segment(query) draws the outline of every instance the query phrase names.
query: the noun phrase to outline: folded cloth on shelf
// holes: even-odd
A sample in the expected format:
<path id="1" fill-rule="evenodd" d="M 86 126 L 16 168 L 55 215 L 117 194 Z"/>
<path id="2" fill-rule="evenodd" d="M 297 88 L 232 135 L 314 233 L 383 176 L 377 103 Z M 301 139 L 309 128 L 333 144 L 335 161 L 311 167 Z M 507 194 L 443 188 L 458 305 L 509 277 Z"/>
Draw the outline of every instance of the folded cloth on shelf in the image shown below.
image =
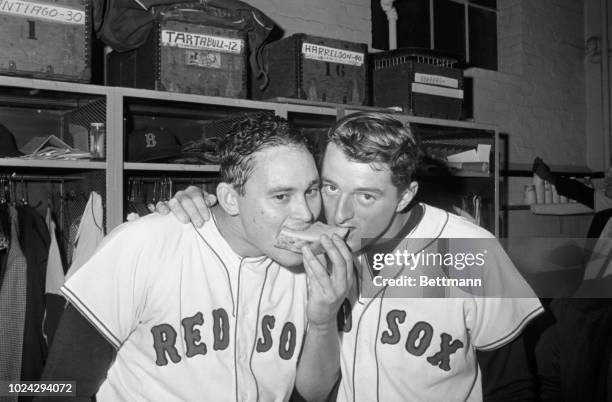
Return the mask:
<path id="1" fill-rule="evenodd" d="M 219 159 L 216 148 L 220 138 L 216 137 L 202 137 L 201 139 L 187 142 L 182 145 L 180 155 L 170 160 L 171 163 L 190 164 L 219 164 Z"/>
<path id="2" fill-rule="evenodd" d="M 60 149 L 52 147 L 46 147 L 42 149 L 42 150 L 35 154 L 26 155 L 21 157 L 23 159 L 31 159 L 54 160 L 67 160 L 90 159 L 92 155 L 88 152 L 75 152 L 65 149 Z"/>
<path id="3" fill-rule="evenodd" d="M 204 152 L 209 151 L 213 152 L 216 151 L 217 145 L 221 138 L 215 137 L 204 137 L 199 140 L 193 141 L 189 141 L 183 144 L 181 148 L 181 153 L 192 152 Z"/>
<path id="4" fill-rule="evenodd" d="M 213 152 L 189 152 L 185 153 L 182 153 L 180 157 L 171 159 L 170 162 L 180 164 L 218 164 L 220 160 L 217 154 Z"/>
<path id="5" fill-rule="evenodd" d="M 47 136 L 40 136 L 34 137 L 23 146 L 22 149 L 25 154 L 22 158 L 27 159 L 77 160 L 78 159 L 90 159 L 92 155 L 88 152 L 85 152 L 69 145 L 61 139 L 54 135 L 49 135 Z"/>
<path id="6" fill-rule="evenodd" d="M 209 138 L 205 137 L 199 140 L 186 142 L 181 148 L 181 154 L 175 158 L 171 159 L 171 163 L 180 163 L 192 165 L 198 165 L 219 164 L 219 157 L 216 150 L 219 139 L 215 137 Z"/>

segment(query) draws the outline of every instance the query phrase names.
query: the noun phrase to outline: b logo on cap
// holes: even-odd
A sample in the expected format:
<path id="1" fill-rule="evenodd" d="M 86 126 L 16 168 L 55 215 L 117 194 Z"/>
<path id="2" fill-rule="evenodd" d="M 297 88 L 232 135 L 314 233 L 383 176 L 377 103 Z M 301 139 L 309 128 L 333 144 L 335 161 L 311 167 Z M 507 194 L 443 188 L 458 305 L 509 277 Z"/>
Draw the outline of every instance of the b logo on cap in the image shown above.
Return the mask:
<path id="1" fill-rule="evenodd" d="M 144 146 L 147 148 L 151 148 L 156 146 L 157 145 L 156 138 L 154 133 L 146 133 L 145 136 L 146 145 Z"/>

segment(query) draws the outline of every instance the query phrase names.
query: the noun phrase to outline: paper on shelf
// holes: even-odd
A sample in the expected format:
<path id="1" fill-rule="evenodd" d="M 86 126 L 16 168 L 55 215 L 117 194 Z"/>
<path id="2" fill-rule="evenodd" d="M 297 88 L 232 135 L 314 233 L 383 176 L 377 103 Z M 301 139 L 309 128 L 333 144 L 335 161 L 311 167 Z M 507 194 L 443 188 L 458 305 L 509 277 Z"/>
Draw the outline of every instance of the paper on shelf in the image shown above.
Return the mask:
<path id="1" fill-rule="evenodd" d="M 55 135 L 50 135 L 48 136 L 41 136 L 33 138 L 21 148 L 21 151 L 26 154 L 20 158 L 25 159 L 34 159 L 49 160 L 58 159 L 67 160 L 90 159 L 92 155 L 88 152 L 84 152 L 77 148 L 72 147 Z"/>
<path id="2" fill-rule="evenodd" d="M 74 151 L 74 149 L 58 137 L 54 135 L 49 135 L 47 136 L 40 136 L 34 137 L 23 146 L 20 149 L 24 154 L 29 155 L 36 154 L 42 151 L 46 148 L 50 148 L 51 147 L 61 149 L 66 149 L 70 151 Z"/>
<path id="3" fill-rule="evenodd" d="M 447 161 L 450 162 L 454 163 L 471 162 L 477 162 L 478 157 L 475 149 L 470 150 L 447 156 Z"/>
<path id="4" fill-rule="evenodd" d="M 487 144 L 478 144 L 477 149 L 473 149 L 455 154 L 447 156 L 447 161 L 455 163 L 474 162 L 489 162 L 490 155 L 491 145 Z"/>

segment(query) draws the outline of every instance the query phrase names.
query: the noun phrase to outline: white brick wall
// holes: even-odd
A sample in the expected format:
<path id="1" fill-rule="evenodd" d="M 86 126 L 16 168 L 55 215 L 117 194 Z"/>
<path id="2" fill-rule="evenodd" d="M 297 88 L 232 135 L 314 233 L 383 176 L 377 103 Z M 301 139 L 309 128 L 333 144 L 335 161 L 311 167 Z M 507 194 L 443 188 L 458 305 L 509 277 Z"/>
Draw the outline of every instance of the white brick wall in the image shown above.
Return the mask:
<path id="1" fill-rule="evenodd" d="M 477 121 L 499 125 L 500 131 L 509 134 L 509 161 L 516 163 L 530 163 L 535 156 L 541 156 L 550 164 L 586 166 L 585 155 L 585 92 L 583 3 L 575 0 L 499 0 L 499 42 L 500 72 L 473 69 L 467 74 L 474 77 L 474 116 Z"/>
<path id="2" fill-rule="evenodd" d="M 508 162 L 530 164 L 536 156 L 541 156 L 548 164 L 586 166 L 586 113 L 584 47 L 584 5 L 582 1 L 570 0 L 498 0 L 499 13 L 498 38 L 499 72 L 473 69 L 465 73 L 474 78 L 474 116 L 476 121 L 496 124 L 501 132 L 508 135 Z M 590 217 L 566 218 L 536 217 L 524 212 L 510 212 L 508 227 L 508 236 L 539 235 L 584 235 Z M 523 182 L 512 178 L 509 182 L 509 199 L 522 200 Z"/>
<path id="3" fill-rule="evenodd" d="M 334 1 L 324 0 L 312 0 L 308 1 L 298 0 L 246 0 L 250 4 L 259 9 L 276 22 L 285 32 L 285 37 L 295 33 L 304 33 L 356 42 L 371 45 L 371 21 L 370 0 L 338 0 Z"/>
<path id="4" fill-rule="evenodd" d="M 508 1 L 499 2 L 498 19 L 498 67 L 499 71 L 515 74 L 522 74 L 523 49 L 522 36 L 522 26 L 521 22 L 522 16 L 521 0 Z"/>

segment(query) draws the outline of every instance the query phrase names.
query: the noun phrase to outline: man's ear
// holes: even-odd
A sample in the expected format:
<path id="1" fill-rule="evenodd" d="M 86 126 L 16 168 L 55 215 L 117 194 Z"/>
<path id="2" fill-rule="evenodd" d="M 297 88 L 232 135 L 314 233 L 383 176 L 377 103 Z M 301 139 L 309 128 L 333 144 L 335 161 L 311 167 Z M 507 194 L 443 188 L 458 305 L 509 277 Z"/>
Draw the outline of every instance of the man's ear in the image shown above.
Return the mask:
<path id="1" fill-rule="evenodd" d="M 412 181 L 406 189 L 401 193 L 400 198 L 396 207 L 396 212 L 400 212 L 404 210 L 410 203 L 416 195 L 418 191 L 418 182 Z"/>
<path id="2" fill-rule="evenodd" d="M 233 216 L 239 215 L 240 211 L 239 212 L 238 199 L 239 195 L 235 189 L 233 185 L 223 182 L 222 182 L 217 185 L 217 197 L 219 205 L 230 215 Z"/>

